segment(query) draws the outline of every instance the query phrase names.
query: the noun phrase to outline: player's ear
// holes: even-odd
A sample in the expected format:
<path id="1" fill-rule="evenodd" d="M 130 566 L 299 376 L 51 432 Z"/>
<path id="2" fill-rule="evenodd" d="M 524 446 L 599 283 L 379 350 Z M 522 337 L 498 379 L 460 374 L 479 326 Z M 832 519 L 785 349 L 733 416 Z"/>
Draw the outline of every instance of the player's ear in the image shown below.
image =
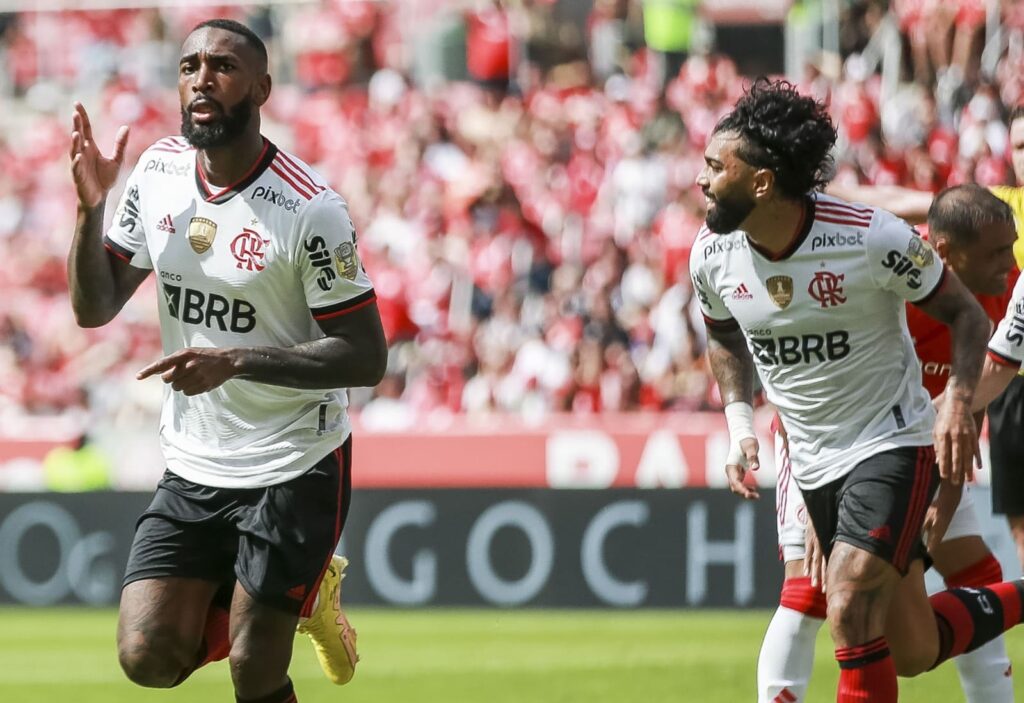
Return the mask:
<path id="1" fill-rule="evenodd" d="M 948 237 L 938 236 L 933 236 L 931 243 L 942 260 L 948 260 L 950 253 L 950 243 Z"/>
<path id="2" fill-rule="evenodd" d="M 264 73 L 257 81 L 254 87 L 254 93 L 253 98 L 257 106 L 261 106 L 266 103 L 270 95 L 272 87 L 272 80 L 269 73 Z"/>
<path id="3" fill-rule="evenodd" d="M 775 174 L 770 169 L 764 168 L 760 168 L 755 171 L 753 175 L 753 192 L 756 199 L 769 199 L 773 193 L 774 189 Z"/>

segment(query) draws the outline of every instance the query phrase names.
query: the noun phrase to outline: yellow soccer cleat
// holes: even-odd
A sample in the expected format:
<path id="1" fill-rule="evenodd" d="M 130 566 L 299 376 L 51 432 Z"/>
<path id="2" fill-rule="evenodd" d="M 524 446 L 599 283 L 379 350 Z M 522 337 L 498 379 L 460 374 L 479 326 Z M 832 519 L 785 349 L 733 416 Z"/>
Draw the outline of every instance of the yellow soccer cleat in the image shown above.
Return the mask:
<path id="1" fill-rule="evenodd" d="M 348 561 L 345 557 L 334 555 L 322 580 L 319 590 L 319 601 L 308 619 L 298 625 L 298 631 L 310 636 L 320 664 L 327 678 L 337 685 L 344 685 L 352 679 L 359 658 L 356 650 L 357 632 L 350 624 L 341 608 L 341 584 Z"/>

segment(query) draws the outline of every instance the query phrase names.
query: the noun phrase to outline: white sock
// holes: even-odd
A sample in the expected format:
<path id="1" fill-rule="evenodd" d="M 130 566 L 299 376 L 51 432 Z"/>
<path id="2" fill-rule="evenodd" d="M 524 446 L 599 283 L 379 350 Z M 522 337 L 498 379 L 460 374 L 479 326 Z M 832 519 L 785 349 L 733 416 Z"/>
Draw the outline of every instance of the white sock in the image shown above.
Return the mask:
<path id="1" fill-rule="evenodd" d="M 776 611 L 769 625 L 763 640 L 758 660 L 757 675 L 758 703 L 795 703 L 804 699 L 813 667 L 816 636 L 824 620 L 781 606 Z"/>
<path id="2" fill-rule="evenodd" d="M 1011 664 L 1006 651 L 1004 637 L 1000 636 L 973 651 L 960 655 L 954 659 L 967 703 L 1010 703 L 1014 701 L 1013 681 L 1010 671 Z"/>

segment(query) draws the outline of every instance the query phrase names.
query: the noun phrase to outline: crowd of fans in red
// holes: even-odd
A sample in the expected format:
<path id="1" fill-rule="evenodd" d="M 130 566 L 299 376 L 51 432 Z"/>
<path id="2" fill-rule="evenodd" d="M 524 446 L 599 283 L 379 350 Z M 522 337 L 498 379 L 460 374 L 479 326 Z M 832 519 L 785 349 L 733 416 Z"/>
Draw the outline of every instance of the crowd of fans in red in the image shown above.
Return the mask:
<path id="1" fill-rule="evenodd" d="M 526 2 L 511 14 L 485 4 L 455 15 L 439 0 L 406 3 L 346 2 L 245 15 L 223 9 L 268 36 L 277 71 L 274 94 L 264 112 L 265 134 L 317 168 L 349 202 L 366 268 L 374 280 L 391 348 L 388 374 L 379 388 L 352 394 L 366 421 L 401 428 L 425 412 L 514 412 L 534 417 L 555 411 L 692 410 L 715 404 L 703 353 L 703 328 L 685 271 L 690 247 L 703 220 L 703 196 L 693 183 L 703 163 L 702 148 L 716 121 L 741 93 L 744 83 L 731 60 L 719 54 L 692 55 L 662 92 L 644 48 L 623 39 L 599 62 L 587 54 L 590 38 L 635 18 L 638 3 L 598 0 L 583 27 L 565 26 L 555 50 L 542 41 L 556 22 L 551 2 Z M 0 87 L 14 108 L 0 118 L 0 414 L 121 413 L 131 398 L 152 409 L 160 388 L 140 393 L 133 372 L 161 354 L 152 279 L 115 322 L 99 330 L 79 330 L 68 306 L 64 260 L 74 224 L 74 194 L 66 162 L 71 98 L 82 99 L 93 113 L 101 148 L 108 149 L 118 124 L 131 123 L 130 164 L 149 143 L 178 129 L 179 113 L 173 86 L 178 39 L 211 11 L 184 10 L 123 10 L 100 13 L 20 14 L 0 18 Z M 853 2 L 844 40 L 845 61 L 811 61 L 802 87 L 830 101 L 841 135 L 836 177 L 844 182 L 895 183 L 931 190 L 962 181 L 1009 183 L 1005 109 L 1022 98 L 1024 61 L 1012 42 L 992 80 L 978 78 L 976 46 L 963 66 L 907 63 L 908 81 L 882 104 L 880 78 L 856 53 L 882 14 L 877 2 Z M 425 41 L 409 39 L 417 27 L 460 28 L 468 80 L 442 80 L 413 71 Z M 917 25 L 947 3 L 895 3 L 911 45 Z"/>

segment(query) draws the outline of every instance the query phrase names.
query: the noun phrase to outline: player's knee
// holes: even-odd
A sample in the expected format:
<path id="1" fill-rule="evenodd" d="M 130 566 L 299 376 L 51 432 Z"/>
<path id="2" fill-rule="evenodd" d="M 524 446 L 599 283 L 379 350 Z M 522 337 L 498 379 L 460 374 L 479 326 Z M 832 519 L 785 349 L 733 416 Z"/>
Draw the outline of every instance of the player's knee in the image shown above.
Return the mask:
<path id="1" fill-rule="evenodd" d="M 140 686 L 155 688 L 169 688 L 175 686 L 183 681 L 188 668 L 188 663 L 183 655 L 172 646 L 162 646 L 158 643 L 145 641 L 142 636 L 122 638 L 119 642 L 118 653 L 120 666 L 129 680 Z"/>
<path id="2" fill-rule="evenodd" d="M 844 641 L 854 643 L 861 643 L 868 640 L 876 620 L 880 620 L 880 614 L 872 612 L 873 606 L 876 600 L 874 591 L 859 591 L 841 590 L 828 593 L 827 608 L 827 617 L 833 633 L 841 635 Z"/>
<path id="3" fill-rule="evenodd" d="M 929 671 L 935 663 L 936 658 L 935 653 L 925 648 L 902 648 L 891 650 L 892 659 L 898 676 L 903 677 L 913 677 Z"/>
<path id="4" fill-rule="evenodd" d="M 228 657 L 232 679 L 238 692 L 276 688 L 287 675 L 288 663 L 291 657 L 284 654 L 283 650 L 278 651 L 271 645 L 265 647 L 251 646 L 244 641 L 235 640 Z"/>

